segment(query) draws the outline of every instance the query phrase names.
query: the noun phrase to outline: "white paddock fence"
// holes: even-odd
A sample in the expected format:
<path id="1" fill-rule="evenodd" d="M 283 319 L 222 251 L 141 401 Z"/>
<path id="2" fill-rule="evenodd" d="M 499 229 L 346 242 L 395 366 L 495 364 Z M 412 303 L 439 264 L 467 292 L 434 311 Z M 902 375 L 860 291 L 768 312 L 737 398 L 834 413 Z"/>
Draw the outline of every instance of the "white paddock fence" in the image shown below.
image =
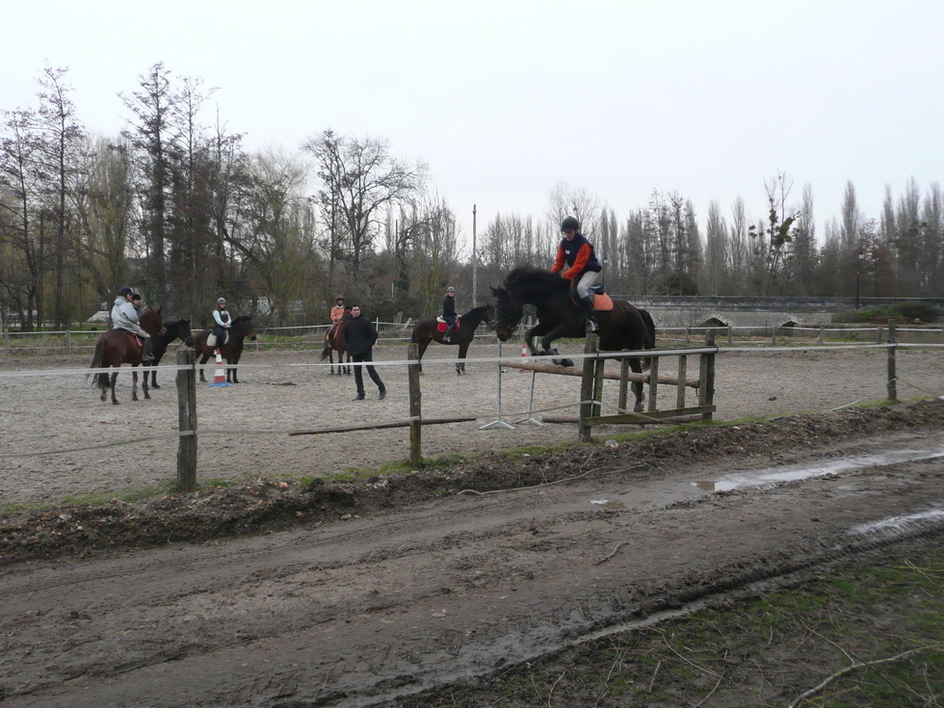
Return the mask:
<path id="1" fill-rule="evenodd" d="M 200 479 L 204 483 L 219 477 L 234 464 L 246 474 L 303 476 L 359 464 L 375 448 L 382 447 L 399 459 L 421 464 L 425 448 L 424 427 L 449 420 L 462 421 L 436 427 L 448 431 L 454 452 L 474 451 L 461 441 L 477 438 L 478 450 L 561 439 L 546 435 L 537 417 L 550 417 L 568 408 L 581 413 L 575 420 L 578 439 L 588 439 L 590 427 L 640 421 L 626 405 L 627 380 L 608 381 L 601 394 L 595 371 L 591 393 L 567 385 L 566 377 L 513 371 L 523 360 L 503 355 L 500 348 L 496 356 L 476 356 L 465 360 L 474 370 L 468 378 L 443 373 L 456 359 L 424 359 L 425 375 L 409 377 L 415 358 L 374 361 L 392 394 L 382 404 L 352 405 L 353 386 L 349 377 L 327 377 L 327 364 L 313 363 L 319 348 L 303 353 L 296 363 L 256 364 L 244 357 L 239 370 L 249 372 L 250 383 L 221 392 L 196 384 L 194 368 L 189 362 L 162 366 L 166 387 L 154 395 L 162 400 L 132 404 L 126 388 L 118 390 L 122 406 L 99 402 L 97 392 L 81 383 L 89 369 L 0 370 L 0 411 L 4 420 L 0 454 L 7 475 L 0 481 L 0 503 L 28 498 L 17 493 L 18 484 L 30 485 L 44 499 L 78 493 L 173 482 L 183 490 L 196 485 L 196 450 L 200 444 Z M 923 362 L 921 370 L 905 371 L 908 396 L 944 395 L 944 368 L 939 346 L 893 343 L 730 348 L 707 345 L 642 352 L 658 361 L 715 355 L 723 372 L 725 360 L 764 360 L 808 351 L 812 368 L 826 364 L 832 359 L 862 356 L 884 381 L 884 392 L 869 387 L 865 399 L 897 398 L 900 384 L 898 353 L 913 349 Z M 670 365 L 664 363 L 647 372 L 646 418 L 656 411 L 703 407 L 690 414 L 707 419 L 719 402 L 746 384 L 786 397 L 790 390 L 769 389 L 750 379 L 752 367 L 745 364 L 738 380 L 726 382 L 718 393 L 702 383 L 701 364 L 673 378 L 687 383 L 676 389 L 700 391 L 692 402 L 672 391 Z M 627 357 L 631 353 L 567 354 L 583 364 Z M 753 392 L 754 404 L 736 410 L 741 416 L 766 414 L 766 399 Z M 93 489 L 71 489 L 67 484 L 101 468 Z M 150 463 L 159 447 L 175 465 Z M 840 385 L 844 367 L 830 367 L 829 380 Z M 486 431 L 516 426 L 519 432 L 503 437 Z M 178 380 L 177 397 L 167 390 L 171 370 Z M 538 407 L 533 405 L 535 383 L 543 389 Z M 844 405 L 859 403 L 853 386 Z M 656 375 L 659 403 L 648 378 Z M 345 461 L 325 468 L 333 454 Z M 279 455 L 289 447 L 292 455 L 287 463 Z M 139 464 L 147 474 L 143 483 L 137 475 Z M 118 381 L 130 381 L 127 366 Z M 439 431 L 430 429 L 437 447 Z"/>
<path id="2" fill-rule="evenodd" d="M 713 331 L 719 346 L 761 346 L 767 343 L 773 346 L 781 345 L 838 342 L 866 342 L 881 343 L 890 340 L 889 325 L 833 326 L 785 326 L 657 327 L 658 340 L 670 340 L 688 344 L 703 340 L 708 331 Z M 90 358 L 101 330 L 73 330 L 26 332 L 5 330 L 0 341 L 0 354 L 7 356 L 61 355 L 87 354 Z M 331 325 L 314 324 L 290 326 L 259 326 L 257 341 L 245 343 L 245 351 L 278 350 L 290 351 L 309 348 L 323 342 L 325 332 Z M 933 326 L 892 326 L 895 330 L 895 340 L 902 344 L 944 344 L 944 328 Z M 381 335 L 380 343 L 409 343 L 413 321 L 404 323 L 375 320 L 374 323 Z M 483 325 L 475 337 L 479 342 L 493 337 Z M 519 335 L 533 326 L 533 322 L 523 322 L 518 329 Z"/>

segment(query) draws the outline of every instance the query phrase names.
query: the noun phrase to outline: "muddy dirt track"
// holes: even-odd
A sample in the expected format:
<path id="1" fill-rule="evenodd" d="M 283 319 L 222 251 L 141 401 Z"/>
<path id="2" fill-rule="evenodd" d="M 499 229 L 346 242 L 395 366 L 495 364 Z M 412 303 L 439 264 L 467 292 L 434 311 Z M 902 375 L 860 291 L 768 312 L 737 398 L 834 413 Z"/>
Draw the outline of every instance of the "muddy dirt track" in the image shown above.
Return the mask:
<path id="1" fill-rule="evenodd" d="M 393 704 L 412 693 L 496 670 L 661 612 L 789 580 L 909 537 L 939 544 L 944 536 L 944 401 L 936 400 L 887 408 L 857 409 L 709 429 L 691 429 L 635 442 L 589 445 L 510 458 L 492 452 L 456 466 L 348 483 L 283 483 L 261 457 L 256 472 L 272 481 L 148 502 L 15 515 L 3 519 L 1 549 L 5 563 L 0 584 L 0 697 L 7 706 L 288 706 Z"/>

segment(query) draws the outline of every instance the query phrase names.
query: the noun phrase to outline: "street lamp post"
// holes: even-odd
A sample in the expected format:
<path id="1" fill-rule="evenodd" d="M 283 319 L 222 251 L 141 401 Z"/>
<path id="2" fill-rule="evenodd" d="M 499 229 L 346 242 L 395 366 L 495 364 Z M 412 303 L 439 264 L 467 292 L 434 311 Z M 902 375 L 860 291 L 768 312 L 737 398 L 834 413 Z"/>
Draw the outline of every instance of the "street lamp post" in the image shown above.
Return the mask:
<path id="1" fill-rule="evenodd" d="M 866 255 L 859 249 L 856 254 L 856 278 L 855 301 L 855 309 L 859 309 L 860 305 L 860 287 L 861 265 Z"/>

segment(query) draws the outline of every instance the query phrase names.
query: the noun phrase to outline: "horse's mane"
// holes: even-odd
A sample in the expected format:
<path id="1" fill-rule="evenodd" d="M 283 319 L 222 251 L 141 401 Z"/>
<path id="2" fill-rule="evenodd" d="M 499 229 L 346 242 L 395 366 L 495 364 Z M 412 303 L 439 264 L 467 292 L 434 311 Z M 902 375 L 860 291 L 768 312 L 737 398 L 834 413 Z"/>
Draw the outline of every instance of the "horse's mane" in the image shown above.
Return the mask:
<path id="1" fill-rule="evenodd" d="M 485 313 L 491 306 L 487 304 L 485 305 L 481 305 L 473 308 L 461 316 L 462 317 L 467 319 L 474 315 L 479 314 Z"/>
<path id="2" fill-rule="evenodd" d="M 246 322 L 251 320 L 251 316 L 238 316 L 233 320 L 233 324 L 235 324 L 241 322 Z"/>
<path id="3" fill-rule="evenodd" d="M 528 264 L 522 264 L 515 267 L 506 277 L 504 283 L 505 288 L 510 290 L 517 286 L 522 285 L 539 284 L 547 288 L 560 287 L 562 280 L 558 275 L 545 269 Z"/>

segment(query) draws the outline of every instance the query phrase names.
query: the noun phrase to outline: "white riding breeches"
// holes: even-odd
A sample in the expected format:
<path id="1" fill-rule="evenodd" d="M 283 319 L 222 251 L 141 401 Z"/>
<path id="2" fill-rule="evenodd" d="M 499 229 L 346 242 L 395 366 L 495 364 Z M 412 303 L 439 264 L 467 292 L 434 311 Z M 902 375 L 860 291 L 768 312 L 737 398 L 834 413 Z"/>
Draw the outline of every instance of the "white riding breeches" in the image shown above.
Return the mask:
<path id="1" fill-rule="evenodd" d="M 589 290 L 602 276 L 602 271 L 585 271 L 576 284 L 576 288 L 579 299 L 584 299 L 590 295 Z"/>

